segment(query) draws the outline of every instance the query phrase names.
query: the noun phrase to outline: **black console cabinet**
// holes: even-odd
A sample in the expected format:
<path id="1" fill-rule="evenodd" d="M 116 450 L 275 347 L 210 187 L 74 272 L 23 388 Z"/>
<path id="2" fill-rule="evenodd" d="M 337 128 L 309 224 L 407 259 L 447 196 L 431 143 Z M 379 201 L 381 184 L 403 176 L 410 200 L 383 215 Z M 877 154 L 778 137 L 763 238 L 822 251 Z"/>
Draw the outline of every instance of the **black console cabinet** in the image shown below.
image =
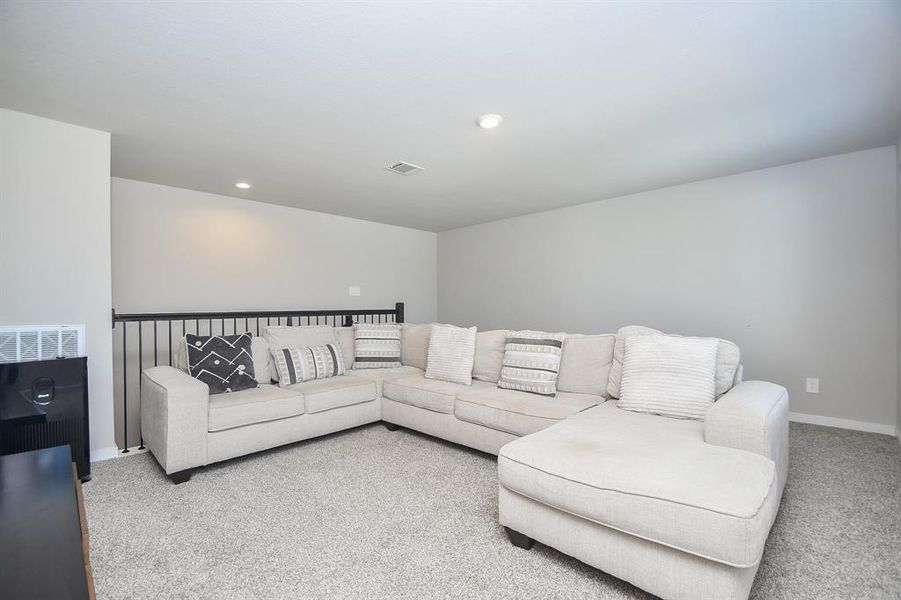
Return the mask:
<path id="1" fill-rule="evenodd" d="M 14 363 L 0 364 L 0 454 L 11 454 L 68 444 L 81 481 L 90 479 L 87 358 L 81 357 Z"/>

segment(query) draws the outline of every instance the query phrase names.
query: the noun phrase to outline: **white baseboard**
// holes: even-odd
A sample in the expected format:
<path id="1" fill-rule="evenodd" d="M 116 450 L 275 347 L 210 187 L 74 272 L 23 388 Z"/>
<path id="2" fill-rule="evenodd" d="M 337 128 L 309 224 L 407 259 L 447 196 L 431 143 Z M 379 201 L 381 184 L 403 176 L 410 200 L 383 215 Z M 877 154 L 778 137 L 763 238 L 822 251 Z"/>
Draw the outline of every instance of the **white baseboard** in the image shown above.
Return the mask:
<path id="1" fill-rule="evenodd" d="M 837 418 L 809 414 L 790 412 L 789 417 L 790 421 L 852 430 L 896 436 L 897 432 L 895 426 L 876 423 Z"/>
<path id="2" fill-rule="evenodd" d="M 119 449 L 115 446 L 97 449 L 92 449 L 90 453 L 91 458 L 91 462 L 98 462 L 118 457 L 119 453 Z"/>

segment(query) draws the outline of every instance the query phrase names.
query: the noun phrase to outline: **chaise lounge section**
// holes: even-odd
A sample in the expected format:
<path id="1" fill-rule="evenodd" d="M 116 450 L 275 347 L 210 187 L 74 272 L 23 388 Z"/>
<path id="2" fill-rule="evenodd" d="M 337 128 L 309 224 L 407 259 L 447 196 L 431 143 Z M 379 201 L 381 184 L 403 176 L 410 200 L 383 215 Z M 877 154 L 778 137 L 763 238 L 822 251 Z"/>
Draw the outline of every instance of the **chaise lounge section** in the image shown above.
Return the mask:
<path id="1" fill-rule="evenodd" d="M 664 598 L 747 598 L 785 486 L 788 456 L 788 399 L 784 388 L 764 382 L 747 381 L 734 388 L 717 402 L 706 422 L 682 420 L 621 410 L 612 401 L 585 411 L 547 429 L 505 445 L 499 454 L 499 519 L 515 544 L 528 548 L 532 538 Z"/>

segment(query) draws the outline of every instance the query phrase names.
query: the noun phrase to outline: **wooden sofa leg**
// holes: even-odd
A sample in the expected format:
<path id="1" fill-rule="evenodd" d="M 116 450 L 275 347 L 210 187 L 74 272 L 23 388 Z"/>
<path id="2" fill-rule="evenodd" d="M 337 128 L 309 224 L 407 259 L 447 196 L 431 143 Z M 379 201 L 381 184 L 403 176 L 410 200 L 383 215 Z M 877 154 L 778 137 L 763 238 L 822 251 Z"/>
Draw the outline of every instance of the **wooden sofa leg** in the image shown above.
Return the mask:
<path id="1" fill-rule="evenodd" d="M 383 422 L 387 430 L 391 431 L 395 431 L 401 428 L 400 427 L 400 426 L 395 424 L 384 421 Z"/>
<path id="2" fill-rule="evenodd" d="M 515 546 L 527 550 L 531 549 L 534 542 L 533 539 L 525 535 L 507 527 L 504 527 L 510 541 Z"/>
<path id="3" fill-rule="evenodd" d="M 189 481 L 193 473 L 193 469 L 188 469 L 180 471 L 168 475 L 173 484 L 181 484 Z"/>

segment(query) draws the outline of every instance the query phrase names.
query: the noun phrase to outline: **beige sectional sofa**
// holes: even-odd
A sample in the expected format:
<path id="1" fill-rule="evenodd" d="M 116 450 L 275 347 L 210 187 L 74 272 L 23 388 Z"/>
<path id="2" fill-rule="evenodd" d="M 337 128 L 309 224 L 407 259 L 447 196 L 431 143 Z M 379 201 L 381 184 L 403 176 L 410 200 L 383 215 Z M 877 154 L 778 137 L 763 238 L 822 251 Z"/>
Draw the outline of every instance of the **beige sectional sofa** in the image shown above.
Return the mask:
<path id="1" fill-rule="evenodd" d="M 527 549 L 535 539 L 664 598 L 747 598 L 786 482 L 788 458 L 788 397 L 784 388 L 767 382 L 742 381 L 739 366 L 731 388 L 717 400 L 702 422 L 620 410 L 608 395 L 608 378 L 614 362 L 615 335 L 568 335 L 564 340 L 556 398 L 497 388 L 507 331 L 478 332 L 471 386 L 425 378 L 429 325 L 404 325 L 400 368 L 349 370 L 346 375 L 281 387 L 269 383 L 252 390 L 209 396 L 206 386 L 175 367 L 155 367 L 143 371 L 142 430 L 145 443 L 174 482 L 186 481 L 194 468 L 276 446 L 379 421 L 392 429 L 402 426 L 499 456 L 499 519 L 514 544 Z M 253 342 L 254 365 L 258 380 L 271 373 L 268 348 L 279 343 L 279 331 Z M 347 363 L 352 365 L 353 329 L 320 330 L 315 332 L 316 339 L 336 339 Z"/>

